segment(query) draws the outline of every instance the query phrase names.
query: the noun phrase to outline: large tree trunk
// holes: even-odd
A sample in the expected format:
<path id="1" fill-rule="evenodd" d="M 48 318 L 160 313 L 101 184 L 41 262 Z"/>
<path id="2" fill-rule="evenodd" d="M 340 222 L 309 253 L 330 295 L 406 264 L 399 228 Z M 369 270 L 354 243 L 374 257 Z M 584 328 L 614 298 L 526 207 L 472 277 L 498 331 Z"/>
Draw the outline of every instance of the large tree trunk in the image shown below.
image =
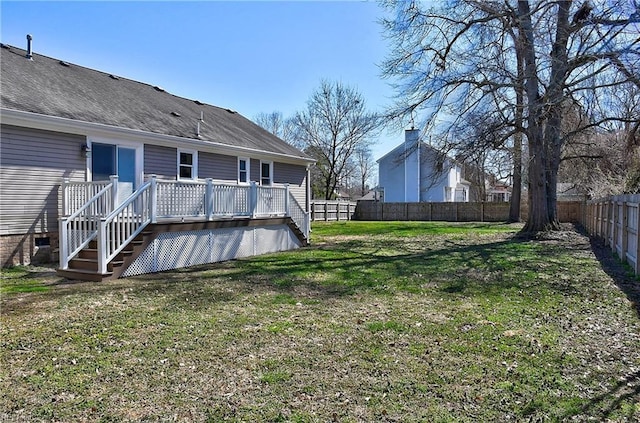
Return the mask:
<path id="1" fill-rule="evenodd" d="M 529 210 L 527 222 L 522 232 L 534 232 L 545 231 L 553 228 L 549 219 L 549 215 L 547 197 L 547 191 L 546 152 L 543 144 L 541 128 L 538 126 L 533 128 L 529 128 L 528 134 L 529 142 L 529 150 L 531 155 L 528 174 L 528 202 Z"/>
<path id="2" fill-rule="evenodd" d="M 555 39 L 551 53 L 552 61 L 551 75 L 546 97 L 547 101 L 548 115 L 545 127 L 544 141 L 548 151 L 547 180 L 547 209 L 550 223 L 553 229 L 560 229 L 557 213 L 557 178 L 562 150 L 562 139 L 561 128 L 563 119 L 564 99 L 564 84 L 568 70 L 568 57 L 567 46 L 570 30 L 569 12 L 571 0 L 557 2 L 558 8 Z"/>
<path id="3" fill-rule="evenodd" d="M 542 128 L 544 118 L 543 113 L 542 100 L 539 94 L 539 86 L 535 50 L 533 39 L 533 31 L 529 3 L 525 1 L 518 1 L 518 16 L 524 66 L 525 89 L 529 113 L 527 117 L 527 126 L 526 131 L 530 155 L 528 171 L 528 194 L 529 210 L 527 222 L 522 231 L 527 232 L 537 232 L 552 229 L 552 225 L 549 219 L 547 196 L 547 151 L 545 147 Z"/>
<path id="4" fill-rule="evenodd" d="M 512 194 L 510 200 L 509 222 L 520 222 L 520 216 L 522 177 L 522 134 L 518 133 L 514 135 L 513 160 Z"/>
<path id="5" fill-rule="evenodd" d="M 521 215 L 522 172 L 523 167 L 522 160 L 523 131 L 524 126 L 525 88 L 523 84 L 525 73 L 525 69 L 522 30 L 519 30 L 517 35 L 511 32 L 516 48 L 516 58 L 518 82 L 515 89 L 516 97 L 516 106 L 514 119 L 517 131 L 514 135 L 514 142 L 512 155 L 513 161 L 512 194 L 510 200 L 509 222 L 519 222 Z"/>

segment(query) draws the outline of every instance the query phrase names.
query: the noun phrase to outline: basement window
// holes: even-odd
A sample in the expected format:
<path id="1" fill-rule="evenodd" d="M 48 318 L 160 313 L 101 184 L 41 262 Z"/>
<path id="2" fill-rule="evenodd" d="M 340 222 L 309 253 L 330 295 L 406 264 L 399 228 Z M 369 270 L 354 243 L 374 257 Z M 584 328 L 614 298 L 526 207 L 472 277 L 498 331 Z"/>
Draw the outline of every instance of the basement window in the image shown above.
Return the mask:
<path id="1" fill-rule="evenodd" d="M 37 247 L 47 247 L 51 245 L 50 238 L 51 237 L 44 237 L 40 238 L 36 238 L 34 239 L 36 248 Z"/>

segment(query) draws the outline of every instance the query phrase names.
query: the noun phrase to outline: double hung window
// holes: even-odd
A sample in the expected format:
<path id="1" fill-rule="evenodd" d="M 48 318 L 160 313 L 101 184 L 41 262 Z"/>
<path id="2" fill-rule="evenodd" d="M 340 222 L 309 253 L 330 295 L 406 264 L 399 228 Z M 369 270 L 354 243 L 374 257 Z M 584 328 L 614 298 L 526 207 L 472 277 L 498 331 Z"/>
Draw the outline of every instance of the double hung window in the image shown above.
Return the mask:
<path id="1" fill-rule="evenodd" d="M 238 157 L 238 184 L 245 184 L 249 183 L 250 173 L 250 160 L 247 158 Z"/>
<path id="2" fill-rule="evenodd" d="M 272 185 L 273 179 L 273 162 L 266 162 L 262 161 L 261 164 L 260 180 L 260 184 L 264 186 L 268 186 Z"/>
<path id="3" fill-rule="evenodd" d="M 178 179 L 190 179 L 192 180 L 197 179 L 197 152 L 193 151 L 182 150 L 178 150 Z"/>

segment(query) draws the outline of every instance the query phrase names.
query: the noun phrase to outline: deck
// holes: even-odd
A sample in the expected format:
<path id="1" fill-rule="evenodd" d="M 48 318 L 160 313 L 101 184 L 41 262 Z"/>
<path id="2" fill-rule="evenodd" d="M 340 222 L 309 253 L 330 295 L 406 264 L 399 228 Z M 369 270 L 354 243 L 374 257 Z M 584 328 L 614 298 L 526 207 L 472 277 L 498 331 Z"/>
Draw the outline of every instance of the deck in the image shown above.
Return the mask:
<path id="1" fill-rule="evenodd" d="M 296 245 L 306 245 L 309 238 L 310 216 L 289 191 L 288 187 L 265 187 L 253 183 L 246 185 L 216 184 L 210 179 L 201 182 L 181 181 L 162 181 L 153 176 L 124 200 L 118 190 L 117 176 L 102 182 L 72 182 L 65 180 L 62 184 L 62 216 L 60 220 L 60 260 L 59 275 L 76 279 L 101 280 L 127 274 L 127 267 L 133 264 L 137 255 L 147 254 L 142 246 L 148 246 L 153 241 L 157 250 L 162 244 L 160 234 L 188 233 L 194 241 L 189 244 L 195 251 L 180 251 L 187 259 L 175 260 L 181 264 L 189 263 L 202 264 L 202 260 L 190 261 L 189 256 L 208 248 L 222 248 L 218 236 L 231 231 L 235 233 L 247 232 L 247 228 L 278 227 L 280 232 L 289 232 L 296 240 Z M 290 240 L 279 244 L 284 249 L 295 247 Z M 142 270 L 157 271 L 158 266 L 142 265 Z M 216 254 L 216 258 L 237 258 L 227 254 Z M 269 249 L 255 248 L 256 253 L 269 252 Z M 217 242 L 207 241 L 215 235 Z M 263 239 L 269 244 L 275 240 Z M 283 238 L 281 233 L 276 239 Z"/>

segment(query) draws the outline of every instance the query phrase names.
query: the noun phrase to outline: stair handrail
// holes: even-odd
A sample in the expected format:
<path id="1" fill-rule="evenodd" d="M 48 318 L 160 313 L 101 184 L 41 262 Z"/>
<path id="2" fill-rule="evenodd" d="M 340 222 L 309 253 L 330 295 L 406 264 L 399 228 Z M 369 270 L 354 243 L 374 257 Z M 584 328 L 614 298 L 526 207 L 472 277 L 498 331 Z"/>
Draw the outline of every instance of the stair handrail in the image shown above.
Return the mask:
<path id="1" fill-rule="evenodd" d="M 98 247 L 98 272 L 105 275 L 108 270 L 108 263 L 120 253 L 147 225 L 155 220 L 157 187 L 155 174 L 150 180 L 143 184 L 107 216 L 100 219 L 97 237 Z"/>
<path id="2" fill-rule="evenodd" d="M 309 212 L 305 211 L 296 198 L 290 191 L 289 194 L 289 201 L 287 205 L 288 214 L 304 235 L 307 240 L 309 240 L 310 230 L 310 216 Z"/>
<path id="3" fill-rule="evenodd" d="M 114 205 L 108 204 L 112 199 L 111 193 L 114 183 L 110 182 L 83 205 L 70 215 L 61 217 L 60 222 L 59 234 L 60 240 L 59 256 L 60 268 L 66 270 L 70 260 L 74 257 L 84 248 L 97 236 L 98 228 L 98 224 L 101 214 L 88 214 L 85 219 L 77 219 L 87 211 L 94 207 L 100 201 L 105 202 L 107 210 Z M 71 235 L 70 223 L 74 221 L 77 225 L 75 229 L 76 233 Z"/>

